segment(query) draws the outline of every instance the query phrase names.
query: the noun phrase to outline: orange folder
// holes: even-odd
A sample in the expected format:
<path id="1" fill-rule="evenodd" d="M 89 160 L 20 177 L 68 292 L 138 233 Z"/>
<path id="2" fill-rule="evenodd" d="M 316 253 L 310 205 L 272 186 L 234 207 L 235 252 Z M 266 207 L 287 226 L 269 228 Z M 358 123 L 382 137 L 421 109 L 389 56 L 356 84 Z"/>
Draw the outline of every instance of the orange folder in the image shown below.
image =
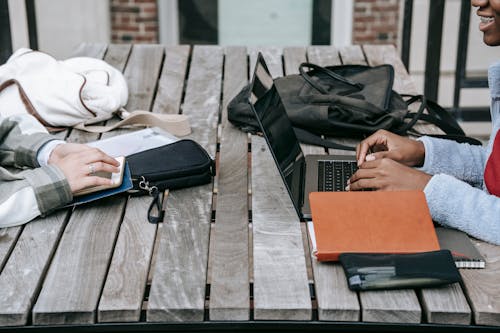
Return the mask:
<path id="1" fill-rule="evenodd" d="M 316 257 L 318 261 L 336 261 L 341 253 L 349 252 L 368 253 L 390 253 L 395 254 L 410 253 L 439 250 L 440 248 L 428 207 L 422 191 L 375 191 L 373 192 L 314 192 L 309 195 L 316 245 Z"/>

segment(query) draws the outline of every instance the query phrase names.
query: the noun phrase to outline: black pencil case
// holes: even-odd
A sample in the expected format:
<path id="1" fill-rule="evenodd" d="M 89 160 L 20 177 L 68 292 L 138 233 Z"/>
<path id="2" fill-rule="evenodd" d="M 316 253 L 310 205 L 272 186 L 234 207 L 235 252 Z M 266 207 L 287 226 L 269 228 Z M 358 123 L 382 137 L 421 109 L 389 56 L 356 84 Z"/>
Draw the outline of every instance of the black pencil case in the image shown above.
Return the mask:
<path id="1" fill-rule="evenodd" d="M 137 153 L 127 157 L 133 183 L 133 189 L 128 192 L 134 195 L 150 195 L 155 198 L 148 212 L 148 218 L 150 222 L 155 223 L 162 221 L 163 217 L 159 204 L 159 194 L 167 189 L 172 190 L 206 184 L 211 182 L 216 170 L 214 161 L 202 146 L 193 140 L 185 139 L 170 144 Z M 159 213 L 158 217 L 151 216 L 151 211 L 155 204 L 157 205 Z"/>
<path id="2" fill-rule="evenodd" d="M 454 283 L 462 280 L 449 249 L 436 251 L 408 254 L 392 254 L 344 253 L 339 256 L 340 262 L 344 269 L 350 290 L 367 290 L 390 289 L 413 288 L 434 287 Z"/>

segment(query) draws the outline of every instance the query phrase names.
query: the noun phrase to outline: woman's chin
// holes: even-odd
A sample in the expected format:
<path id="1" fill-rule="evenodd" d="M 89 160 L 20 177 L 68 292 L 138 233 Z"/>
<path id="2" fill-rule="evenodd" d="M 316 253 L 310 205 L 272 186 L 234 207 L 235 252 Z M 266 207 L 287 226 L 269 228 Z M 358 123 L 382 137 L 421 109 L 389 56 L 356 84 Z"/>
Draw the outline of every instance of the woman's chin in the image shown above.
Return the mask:
<path id="1" fill-rule="evenodd" d="M 488 33 L 484 33 L 483 38 L 484 43 L 489 46 L 499 46 L 500 44 L 500 35 L 499 33 L 495 34 Z"/>

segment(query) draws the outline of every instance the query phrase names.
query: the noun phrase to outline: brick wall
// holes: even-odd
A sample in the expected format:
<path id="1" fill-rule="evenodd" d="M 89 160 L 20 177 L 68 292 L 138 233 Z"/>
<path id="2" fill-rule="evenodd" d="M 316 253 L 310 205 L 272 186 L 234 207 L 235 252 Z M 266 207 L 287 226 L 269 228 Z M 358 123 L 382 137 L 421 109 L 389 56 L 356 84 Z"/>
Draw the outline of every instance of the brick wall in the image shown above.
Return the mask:
<path id="1" fill-rule="evenodd" d="M 113 43 L 158 43 L 159 38 L 158 33 L 158 20 L 156 0 L 111 0 L 111 13 L 112 35 L 111 39 Z M 377 44 L 392 44 L 397 45 L 398 33 L 399 11 L 400 0 L 354 0 L 353 29 L 353 44 L 368 43 Z"/>
<path id="2" fill-rule="evenodd" d="M 111 39 L 113 43 L 158 43 L 158 20 L 156 0 L 111 0 L 111 26 L 112 34 Z"/>
<path id="3" fill-rule="evenodd" d="M 397 45 L 398 35 L 399 9 L 399 4 L 403 1 L 395 0 L 354 0 L 353 29 L 353 44 L 369 43 L 374 44 L 392 44 Z"/>

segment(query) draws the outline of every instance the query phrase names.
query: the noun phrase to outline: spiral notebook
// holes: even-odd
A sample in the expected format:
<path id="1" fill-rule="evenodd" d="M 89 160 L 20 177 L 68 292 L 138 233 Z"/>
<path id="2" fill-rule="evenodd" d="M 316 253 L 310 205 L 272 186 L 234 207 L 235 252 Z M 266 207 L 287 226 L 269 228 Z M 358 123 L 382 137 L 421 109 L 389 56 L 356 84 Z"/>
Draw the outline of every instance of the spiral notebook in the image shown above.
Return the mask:
<path id="1" fill-rule="evenodd" d="M 458 230 L 447 228 L 437 227 L 436 232 L 438 239 L 441 248 L 450 250 L 455 261 L 456 266 L 459 268 L 485 268 L 486 263 L 484 258 L 480 253 L 466 234 Z"/>

